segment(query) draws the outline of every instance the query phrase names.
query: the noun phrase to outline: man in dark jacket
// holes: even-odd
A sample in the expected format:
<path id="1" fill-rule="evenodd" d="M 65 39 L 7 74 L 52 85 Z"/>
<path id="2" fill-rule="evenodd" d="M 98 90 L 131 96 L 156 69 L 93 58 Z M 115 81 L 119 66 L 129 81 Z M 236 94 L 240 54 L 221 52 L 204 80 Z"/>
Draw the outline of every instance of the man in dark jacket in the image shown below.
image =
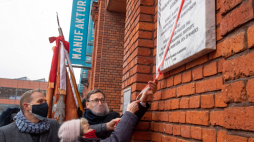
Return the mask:
<path id="1" fill-rule="evenodd" d="M 20 103 L 20 109 L 21 109 L 14 118 L 15 122 L 0 128 L 0 142 L 57 142 L 59 141 L 58 134 L 59 124 L 57 120 L 51 119 L 47 119 L 48 107 L 45 96 L 43 95 L 41 90 L 39 89 L 34 89 L 36 90 L 31 90 L 26 92 L 21 96 Z"/>
<path id="2" fill-rule="evenodd" d="M 113 131 L 115 128 L 114 127 L 117 121 L 116 118 L 120 118 L 120 117 L 119 113 L 115 112 L 109 112 L 109 108 L 108 108 L 105 95 L 101 90 L 97 89 L 94 90 L 90 91 L 89 91 L 86 98 L 86 108 L 87 108 L 83 116 L 83 117 L 87 119 L 89 124 L 91 128 L 95 130 L 96 134 L 97 137 L 100 138 L 104 139 L 110 136 Z M 147 110 L 149 109 L 149 104 L 145 102 L 141 102 L 139 105 L 139 111 L 135 113 L 137 116 L 139 121 Z M 145 92 L 144 96 L 147 100 L 147 96 L 154 94 L 157 90 L 157 79 L 155 82 L 149 81 L 148 83 L 150 88 L 149 90 Z"/>
<path id="3" fill-rule="evenodd" d="M 0 116 L 0 127 L 7 125 L 13 122 L 14 115 L 15 117 L 16 115 L 20 110 L 20 108 L 16 107 L 10 107 L 6 109 L 5 109 Z"/>

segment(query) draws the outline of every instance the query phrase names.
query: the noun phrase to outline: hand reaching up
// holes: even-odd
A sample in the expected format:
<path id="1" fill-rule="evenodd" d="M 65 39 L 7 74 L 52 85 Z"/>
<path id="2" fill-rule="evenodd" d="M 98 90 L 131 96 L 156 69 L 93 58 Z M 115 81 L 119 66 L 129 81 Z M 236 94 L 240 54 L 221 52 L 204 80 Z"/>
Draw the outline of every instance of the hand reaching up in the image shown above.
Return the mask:
<path id="1" fill-rule="evenodd" d="M 141 101 L 139 100 L 133 102 L 129 104 L 128 104 L 126 112 L 127 111 L 128 111 L 132 113 L 135 113 L 138 109 L 139 111 L 138 103 Z"/>

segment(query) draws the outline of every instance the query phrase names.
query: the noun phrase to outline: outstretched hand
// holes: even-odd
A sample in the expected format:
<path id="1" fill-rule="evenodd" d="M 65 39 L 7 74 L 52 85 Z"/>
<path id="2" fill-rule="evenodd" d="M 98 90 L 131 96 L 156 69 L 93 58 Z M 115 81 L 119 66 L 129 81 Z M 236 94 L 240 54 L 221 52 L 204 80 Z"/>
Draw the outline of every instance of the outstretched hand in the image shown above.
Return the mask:
<path id="1" fill-rule="evenodd" d="M 107 123 L 106 124 L 107 131 L 114 130 L 116 126 L 116 125 L 120 120 L 120 118 L 116 118 Z"/>
<path id="2" fill-rule="evenodd" d="M 139 100 L 133 102 L 129 104 L 128 104 L 126 112 L 127 111 L 128 111 L 132 113 L 135 113 L 138 109 L 139 111 L 138 103 L 141 101 Z"/>
<path id="3" fill-rule="evenodd" d="M 148 82 L 149 88 L 144 94 L 147 95 L 152 95 L 157 91 L 157 87 L 158 81 L 156 78 L 155 81 L 150 81 Z"/>

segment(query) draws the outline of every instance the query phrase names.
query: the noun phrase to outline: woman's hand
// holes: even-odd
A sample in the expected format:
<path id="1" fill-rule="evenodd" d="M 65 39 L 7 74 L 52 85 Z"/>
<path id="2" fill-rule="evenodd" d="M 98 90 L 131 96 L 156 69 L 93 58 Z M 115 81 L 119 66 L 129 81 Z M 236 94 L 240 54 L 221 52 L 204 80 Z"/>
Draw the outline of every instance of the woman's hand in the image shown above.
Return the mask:
<path id="1" fill-rule="evenodd" d="M 131 103 L 128 104 L 126 112 L 127 111 L 128 111 L 134 114 L 137 110 L 139 110 L 138 104 L 140 101 L 141 100 L 136 100 L 138 101 L 135 101 Z"/>

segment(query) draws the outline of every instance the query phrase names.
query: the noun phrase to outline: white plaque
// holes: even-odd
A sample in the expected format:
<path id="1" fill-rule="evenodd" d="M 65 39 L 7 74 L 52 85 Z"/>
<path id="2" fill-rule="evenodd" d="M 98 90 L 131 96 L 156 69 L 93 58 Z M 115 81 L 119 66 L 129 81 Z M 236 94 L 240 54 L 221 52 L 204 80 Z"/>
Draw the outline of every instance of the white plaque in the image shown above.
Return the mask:
<path id="1" fill-rule="evenodd" d="M 126 112 L 127 106 L 131 101 L 131 87 L 129 88 L 124 90 L 123 95 L 123 107 L 122 112 L 124 115 L 125 110 Z"/>
<path id="2" fill-rule="evenodd" d="M 167 53 L 164 64 L 161 66 L 161 70 L 163 73 L 171 70 L 195 59 L 212 51 L 216 49 L 216 36 L 215 32 L 216 28 L 215 17 L 215 0 L 185 0 L 175 31 L 174 35 Z M 159 66 L 163 58 L 164 53 L 170 38 L 177 16 L 182 0 L 158 0 L 157 40 L 156 70 Z"/>

